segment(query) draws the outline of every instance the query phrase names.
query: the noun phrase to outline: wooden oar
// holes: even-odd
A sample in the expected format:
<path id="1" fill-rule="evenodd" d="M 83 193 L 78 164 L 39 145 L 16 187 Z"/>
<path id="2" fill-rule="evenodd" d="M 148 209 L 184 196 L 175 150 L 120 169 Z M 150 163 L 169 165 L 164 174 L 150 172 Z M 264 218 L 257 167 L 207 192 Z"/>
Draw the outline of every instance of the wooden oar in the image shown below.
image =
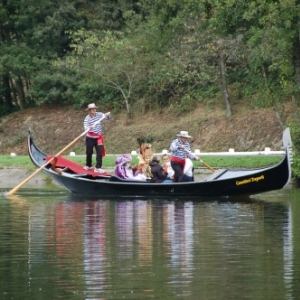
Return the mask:
<path id="1" fill-rule="evenodd" d="M 212 172 L 216 172 L 214 171 L 216 170 L 211 167 L 201 159 L 199 161 L 206 167 L 212 171 Z"/>
<path id="2" fill-rule="evenodd" d="M 214 171 L 216 170 L 211 167 L 200 158 L 199 160 L 202 164 L 213 172 L 216 172 Z M 198 156 L 196 156 L 190 151 L 186 149 L 184 149 L 186 152 L 196 158 Z"/>
<path id="3" fill-rule="evenodd" d="M 70 143 L 49 160 L 33 173 L 23 181 L 10 191 L 6 194 L 9 196 L 12 195 L 20 188 L 25 184 L 38 173 L 42 170 L 50 163 L 54 160 L 54 158 L 58 156 L 74 144 L 92 128 L 88 128 L 87 130 L 86 130 L 82 133 Z M 101 122 L 106 116 L 104 116 L 92 125 L 94 126 L 91 127 L 93 127 L 97 124 Z"/>

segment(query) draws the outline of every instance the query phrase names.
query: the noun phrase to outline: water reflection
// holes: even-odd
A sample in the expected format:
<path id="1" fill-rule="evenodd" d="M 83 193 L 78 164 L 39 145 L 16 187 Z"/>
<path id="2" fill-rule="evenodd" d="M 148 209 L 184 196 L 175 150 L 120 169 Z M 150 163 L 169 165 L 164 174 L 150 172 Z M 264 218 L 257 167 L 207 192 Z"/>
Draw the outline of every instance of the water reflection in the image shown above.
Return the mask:
<path id="1" fill-rule="evenodd" d="M 116 241 L 117 239 L 116 248 L 118 258 L 128 259 L 132 259 L 133 255 L 133 222 L 132 222 L 134 214 L 133 203 L 132 201 L 121 201 L 116 203 L 115 207 L 116 215 L 115 221 L 116 223 Z"/>
<path id="2" fill-rule="evenodd" d="M 108 243 L 107 220 L 109 201 L 99 201 L 97 202 L 80 203 L 85 206 L 84 209 L 85 213 L 84 220 L 84 226 L 85 228 L 83 245 L 84 259 L 84 273 L 87 290 L 86 289 L 87 296 L 94 291 L 100 292 L 104 288 L 106 279 L 104 270 L 108 259 L 107 257 L 109 244 Z"/>
<path id="3" fill-rule="evenodd" d="M 300 239 L 299 222 L 295 220 L 300 211 L 300 207 L 296 201 L 299 195 L 289 190 L 284 196 L 280 194 L 266 195 L 273 201 L 266 201 L 262 198 L 223 199 L 219 198 L 209 201 L 170 199 L 129 199 L 89 199 L 64 195 L 30 196 L 26 195 L 0 201 L 0 256 L 1 295 L 6 295 L 3 299 L 18 298 L 22 295 L 22 299 L 114 299 L 120 298 L 139 299 L 151 298 L 166 299 L 180 298 L 185 299 L 198 299 L 200 294 L 205 299 L 222 299 L 226 292 L 226 299 L 296 299 L 300 289 L 296 283 L 300 278 L 300 270 L 299 243 Z"/>
<path id="4" fill-rule="evenodd" d="M 283 237 L 283 251 L 284 273 L 284 282 L 286 290 L 287 290 L 286 299 L 293 299 L 291 291 L 292 291 L 293 285 L 293 234 L 292 230 L 293 226 L 292 219 L 292 212 L 291 207 L 288 207 L 288 218 L 284 232 Z"/>

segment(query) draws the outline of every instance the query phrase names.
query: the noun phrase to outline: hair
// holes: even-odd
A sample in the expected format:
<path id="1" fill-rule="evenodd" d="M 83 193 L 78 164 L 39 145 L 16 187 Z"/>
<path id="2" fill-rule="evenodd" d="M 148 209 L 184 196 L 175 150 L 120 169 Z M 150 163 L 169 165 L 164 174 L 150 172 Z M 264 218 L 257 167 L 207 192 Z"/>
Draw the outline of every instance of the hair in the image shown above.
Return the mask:
<path id="1" fill-rule="evenodd" d="M 159 163 L 159 161 L 160 161 L 158 156 L 154 156 L 152 159 L 152 161 L 155 161 Z"/>

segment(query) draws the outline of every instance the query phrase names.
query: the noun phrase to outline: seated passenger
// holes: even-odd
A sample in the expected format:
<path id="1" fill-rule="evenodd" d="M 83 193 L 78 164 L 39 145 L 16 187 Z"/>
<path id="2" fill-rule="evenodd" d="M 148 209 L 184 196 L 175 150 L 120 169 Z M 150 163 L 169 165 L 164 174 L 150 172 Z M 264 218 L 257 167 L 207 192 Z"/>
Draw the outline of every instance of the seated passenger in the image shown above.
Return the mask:
<path id="1" fill-rule="evenodd" d="M 138 161 L 139 159 L 138 165 L 134 168 L 137 169 L 145 175 L 147 179 L 151 179 L 152 175 L 150 166 L 149 165 L 153 157 L 153 152 L 151 144 L 147 143 L 142 143 L 140 146 L 140 152 L 138 156 Z"/>
<path id="2" fill-rule="evenodd" d="M 151 182 L 156 183 L 162 183 L 165 179 L 167 175 L 167 173 L 165 173 L 162 166 L 160 165 L 158 157 L 154 156 L 152 160 L 149 165 L 150 165 L 152 175 Z"/>
<path id="3" fill-rule="evenodd" d="M 143 173 L 139 172 L 136 172 L 130 165 L 131 160 L 132 162 L 132 158 L 131 156 L 127 154 L 123 154 L 123 155 L 117 158 L 115 162 L 115 175 L 123 179 L 136 180 L 146 181 L 146 177 Z"/>
<path id="4" fill-rule="evenodd" d="M 165 173 L 167 173 L 167 175 L 164 181 L 164 183 L 169 183 L 173 182 L 174 176 L 174 171 L 171 166 L 170 158 L 168 154 L 165 154 L 162 156 L 163 160 L 163 168 Z"/>

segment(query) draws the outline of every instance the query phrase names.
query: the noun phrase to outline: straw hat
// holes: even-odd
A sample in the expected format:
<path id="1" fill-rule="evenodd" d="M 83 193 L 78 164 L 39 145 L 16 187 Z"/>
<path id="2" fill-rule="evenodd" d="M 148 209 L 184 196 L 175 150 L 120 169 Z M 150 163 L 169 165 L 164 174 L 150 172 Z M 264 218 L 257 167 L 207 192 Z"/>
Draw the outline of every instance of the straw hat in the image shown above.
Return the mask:
<path id="1" fill-rule="evenodd" d="M 191 137 L 188 133 L 187 131 L 180 131 L 180 133 L 176 135 L 180 137 L 191 138 Z"/>
<path id="2" fill-rule="evenodd" d="M 88 110 L 93 109 L 98 107 L 94 104 L 96 103 L 92 103 L 87 105 L 89 106 L 85 109 Z"/>

